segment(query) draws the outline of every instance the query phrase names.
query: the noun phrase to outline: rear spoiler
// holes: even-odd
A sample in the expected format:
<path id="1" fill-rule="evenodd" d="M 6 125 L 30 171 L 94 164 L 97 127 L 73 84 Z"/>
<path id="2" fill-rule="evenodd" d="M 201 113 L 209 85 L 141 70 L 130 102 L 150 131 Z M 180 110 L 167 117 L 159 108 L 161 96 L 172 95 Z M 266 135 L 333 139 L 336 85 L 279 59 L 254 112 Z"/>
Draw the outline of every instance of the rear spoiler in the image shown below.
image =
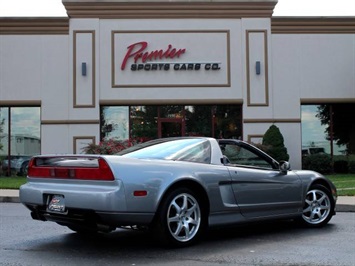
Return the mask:
<path id="1" fill-rule="evenodd" d="M 32 158 L 29 163 L 28 168 L 28 177 L 33 178 L 53 178 L 70 179 L 87 180 L 110 181 L 114 180 L 114 176 L 111 169 L 106 161 L 103 157 L 97 156 L 67 155 L 69 156 L 37 156 Z"/>

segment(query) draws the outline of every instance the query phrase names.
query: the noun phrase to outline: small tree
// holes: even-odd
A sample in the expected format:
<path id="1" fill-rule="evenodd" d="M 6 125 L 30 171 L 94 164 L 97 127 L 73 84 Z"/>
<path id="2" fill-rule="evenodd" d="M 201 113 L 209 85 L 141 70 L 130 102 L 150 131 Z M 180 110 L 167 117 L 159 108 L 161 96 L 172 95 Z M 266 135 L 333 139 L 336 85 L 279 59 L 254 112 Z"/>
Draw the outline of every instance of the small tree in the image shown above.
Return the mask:
<path id="1" fill-rule="evenodd" d="M 287 149 L 284 144 L 284 139 L 278 127 L 274 125 L 271 125 L 270 127 L 265 133 L 263 137 L 262 145 L 266 147 L 266 152 L 277 161 L 287 161 L 289 160 L 289 156 L 287 152 Z"/>

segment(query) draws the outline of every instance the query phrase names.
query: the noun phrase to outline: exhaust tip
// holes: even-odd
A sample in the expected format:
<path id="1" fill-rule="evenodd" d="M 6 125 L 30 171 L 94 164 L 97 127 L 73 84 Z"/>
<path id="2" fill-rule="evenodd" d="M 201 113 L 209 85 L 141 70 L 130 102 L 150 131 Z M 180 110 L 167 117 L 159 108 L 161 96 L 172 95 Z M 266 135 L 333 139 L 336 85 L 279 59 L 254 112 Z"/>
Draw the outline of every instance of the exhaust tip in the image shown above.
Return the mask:
<path id="1" fill-rule="evenodd" d="M 32 219 L 36 220 L 45 221 L 47 220 L 41 215 L 40 215 L 36 212 L 32 211 L 31 214 Z"/>

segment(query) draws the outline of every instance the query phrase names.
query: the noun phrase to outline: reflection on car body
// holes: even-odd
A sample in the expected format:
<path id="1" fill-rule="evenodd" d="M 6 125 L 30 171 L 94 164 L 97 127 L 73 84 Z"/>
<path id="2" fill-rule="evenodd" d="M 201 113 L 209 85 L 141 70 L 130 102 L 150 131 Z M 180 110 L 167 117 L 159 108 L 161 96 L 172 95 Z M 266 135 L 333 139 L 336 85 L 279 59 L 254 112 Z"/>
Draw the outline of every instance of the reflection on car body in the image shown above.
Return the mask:
<path id="1" fill-rule="evenodd" d="M 122 226 L 150 229 L 165 243 L 176 246 L 185 246 L 196 242 L 208 227 L 274 219 L 294 219 L 310 227 L 318 227 L 327 224 L 335 213 L 336 189 L 330 181 L 319 173 L 308 171 L 291 171 L 288 162 L 278 162 L 254 146 L 239 140 L 216 139 L 204 137 L 180 137 L 154 140 L 131 147 L 116 155 L 70 155 L 64 156 L 48 155 L 36 156 L 30 162 L 28 170 L 28 183 L 20 187 L 20 201 L 29 208 L 33 219 L 56 222 L 80 233 L 103 231 L 108 232 Z"/>

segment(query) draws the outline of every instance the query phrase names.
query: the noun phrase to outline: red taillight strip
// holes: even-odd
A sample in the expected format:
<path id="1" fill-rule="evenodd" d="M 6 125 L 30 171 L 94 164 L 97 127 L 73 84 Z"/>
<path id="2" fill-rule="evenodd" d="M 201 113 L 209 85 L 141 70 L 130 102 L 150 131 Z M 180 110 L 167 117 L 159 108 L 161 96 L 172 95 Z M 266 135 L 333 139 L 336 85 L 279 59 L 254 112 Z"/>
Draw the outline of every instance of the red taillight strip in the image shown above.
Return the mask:
<path id="1" fill-rule="evenodd" d="M 64 167 L 58 166 L 60 167 L 52 166 L 36 166 L 36 158 L 32 158 L 30 162 L 28 168 L 28 176 L 35 178 L 56 178 L 86 180 L 109 181 L 114 181 L 114 176 L 107 162 L 102 158 L 98 158 L 98 167 Z"/>

